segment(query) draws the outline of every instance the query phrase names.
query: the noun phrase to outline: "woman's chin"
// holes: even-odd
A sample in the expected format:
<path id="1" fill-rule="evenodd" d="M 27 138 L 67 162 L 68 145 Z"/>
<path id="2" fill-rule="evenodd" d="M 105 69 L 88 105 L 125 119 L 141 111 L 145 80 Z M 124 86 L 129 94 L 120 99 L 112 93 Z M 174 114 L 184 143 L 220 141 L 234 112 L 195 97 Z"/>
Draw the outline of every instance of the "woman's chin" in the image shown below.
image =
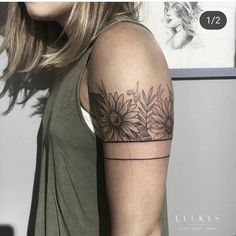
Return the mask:
<path id="1" fill-rule="evenodd" d="M 52 3 L 32 2 L 25 2 L 26 9 L 30 17 L 36 20 L 49 21 L 58 20 L 56 19 L 61 17 L 60 16 L 67 12 L 69 12 L 72 6 L 72 4 L 70 3 Z"/>

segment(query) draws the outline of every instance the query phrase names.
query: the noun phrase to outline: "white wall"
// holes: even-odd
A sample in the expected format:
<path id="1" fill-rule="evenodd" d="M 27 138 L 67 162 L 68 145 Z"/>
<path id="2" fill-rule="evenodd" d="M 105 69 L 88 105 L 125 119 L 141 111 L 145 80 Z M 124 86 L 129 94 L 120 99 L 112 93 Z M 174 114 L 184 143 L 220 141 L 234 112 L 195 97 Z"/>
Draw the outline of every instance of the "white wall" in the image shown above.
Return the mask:
<path id="1" fill-rule="evenodd" d="M 0 116 L 0 224 L 9 224 L 13 226 L 16 236 L 22 236 L 26 235 L 26 230 L 30 206 L 31 201 L 31 197 L 36 159 L 36 135 L 39 123 L 39 118 L 36 117 L 32 118 L 29 116 L 31 112 L 29 104 L 23 109 L 18 106 L 7 116 Z M 0 99 L 0 111 L 5 110 L 8 98 Z"/>
<path id="2" fill-rule="evenodd" d="M 235 223 L 236 215 L 236 147 L 235 143 L 236 137 L 236 79 L 234 80 L 208 80 L 174 81 L 175 103 L 175 126 L 171 157 L 170 161 L 167 185 L 168 189 L 168 205 L 170 229 L 170 236 L 229 236 L 236 235 L 236 227 Z"/>
<path id="3" fill-rule="evenodd" d="M 13 226 L 15 236 L 25 236 L 26 234 L 28 220 L 30 208 L 36 160 L 36 154 L 37 142 L 36 138 L 40 120 L 40 117 L 36 116 L 31 117 L 32 110 L 31 106 L 36 102 L 36 96 L 34 96 L 24 108 L 18 105 L 16 105 L 12 112 L 6 116 L 0 115 L 0 227 L 5 224 Z M 7 109 L 9 100 L 8 96 L 6 96 L 0 100 L 0 114 Z M 0 57 L 0 76 L 7 63 L 6 53 L 3 53 Z M 3 84 L 1 81 L 0 86 L 0 90 L 2 90 Z"/>

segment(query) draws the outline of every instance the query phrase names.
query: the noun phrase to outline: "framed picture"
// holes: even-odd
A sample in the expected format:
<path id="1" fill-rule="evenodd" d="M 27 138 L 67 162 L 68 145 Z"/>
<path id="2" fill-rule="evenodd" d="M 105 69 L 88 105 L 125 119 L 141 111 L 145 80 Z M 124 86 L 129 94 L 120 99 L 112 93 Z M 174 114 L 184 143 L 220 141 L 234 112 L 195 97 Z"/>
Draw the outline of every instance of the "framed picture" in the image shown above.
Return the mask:
<path id="1" fill-rule="evenodd" d="M 236 78 L 235 51 L 235 14 L 236 2 L 229 2 L 225 1 L 215 2 L 210 1 L 200 2 L 161 2 L 145 2 L 142 8 L 143 18 L 143 23 L 149 27 L 155 36 L 163 51 L 172 74 L 173 78 L 189 78 L 219 78 L 223 77 L 228 78 Z M 214 28 L 215 25 L 219 28 Z"/>

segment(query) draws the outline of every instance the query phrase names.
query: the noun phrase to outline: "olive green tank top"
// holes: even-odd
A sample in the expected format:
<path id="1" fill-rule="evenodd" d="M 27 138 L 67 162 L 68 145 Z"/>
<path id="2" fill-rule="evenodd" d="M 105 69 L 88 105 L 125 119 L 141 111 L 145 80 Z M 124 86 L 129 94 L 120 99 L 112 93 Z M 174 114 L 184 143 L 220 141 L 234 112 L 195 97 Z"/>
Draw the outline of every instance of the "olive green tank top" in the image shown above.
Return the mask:
<path id="1" fill-rule="evenodd" d="M 61 78 L 55 81 L 50 91 L 42 119 L 38 134 L 38 147 L 33 196 L 27 234 L 29 236 L 111 236 L 109 208 L 106 193 L 106 188 L 104 170 L 104 164 L 102 142 L 91 130 L 84 119 L 81 108 L 79 89 L 81 79 L 90 54 L 93 47 L 93 43 L 91 43 L 73 67 Z M 168 236 L 167 200 L 165 191 L 165 195 L 162 214 L 163 226 L 163 236 Z M 102 28 L 98 33 L 96 37 L 117 22 L 126 21 L 132 22 L 140 25 L 146 28 L 144 25 L 127 17 L 123 16 L 118 19 L 111 21 Z"/>

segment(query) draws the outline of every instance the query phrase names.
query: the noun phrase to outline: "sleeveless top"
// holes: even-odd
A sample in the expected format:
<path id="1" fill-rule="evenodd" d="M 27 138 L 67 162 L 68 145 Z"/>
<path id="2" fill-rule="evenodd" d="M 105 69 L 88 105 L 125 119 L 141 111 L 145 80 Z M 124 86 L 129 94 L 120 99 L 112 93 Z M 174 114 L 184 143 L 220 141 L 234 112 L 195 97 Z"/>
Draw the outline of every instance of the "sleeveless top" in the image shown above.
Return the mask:
<path id="1" fill-rule="evenodd" d="M 50 92 L 39 129 L 37 141 L 38 142 L 36 167 L 30 215 L 28 224 L 27 235 L 30 236 L 111 236 L 111 227 L 109 207 L 106 192 L 103 152 L 102 142 L 89 127 L 84 118 L 80 98 L 79 90 L 80 82 L 92 49 L 94 44 L 91 43 L 73 67 L 61 78 L 55 80 Z M 141 25 L 150 31 L 147 27 L 140 23 L 125 16 L 122 16 L 109 22 L 97 33 L 96 37 L 114 24 L 118 22 L 126 21 Z M 166 191 L 165 192 L 162 213 L 163 231 L 161 236 L 168 236 L 167 200 Z"/>

